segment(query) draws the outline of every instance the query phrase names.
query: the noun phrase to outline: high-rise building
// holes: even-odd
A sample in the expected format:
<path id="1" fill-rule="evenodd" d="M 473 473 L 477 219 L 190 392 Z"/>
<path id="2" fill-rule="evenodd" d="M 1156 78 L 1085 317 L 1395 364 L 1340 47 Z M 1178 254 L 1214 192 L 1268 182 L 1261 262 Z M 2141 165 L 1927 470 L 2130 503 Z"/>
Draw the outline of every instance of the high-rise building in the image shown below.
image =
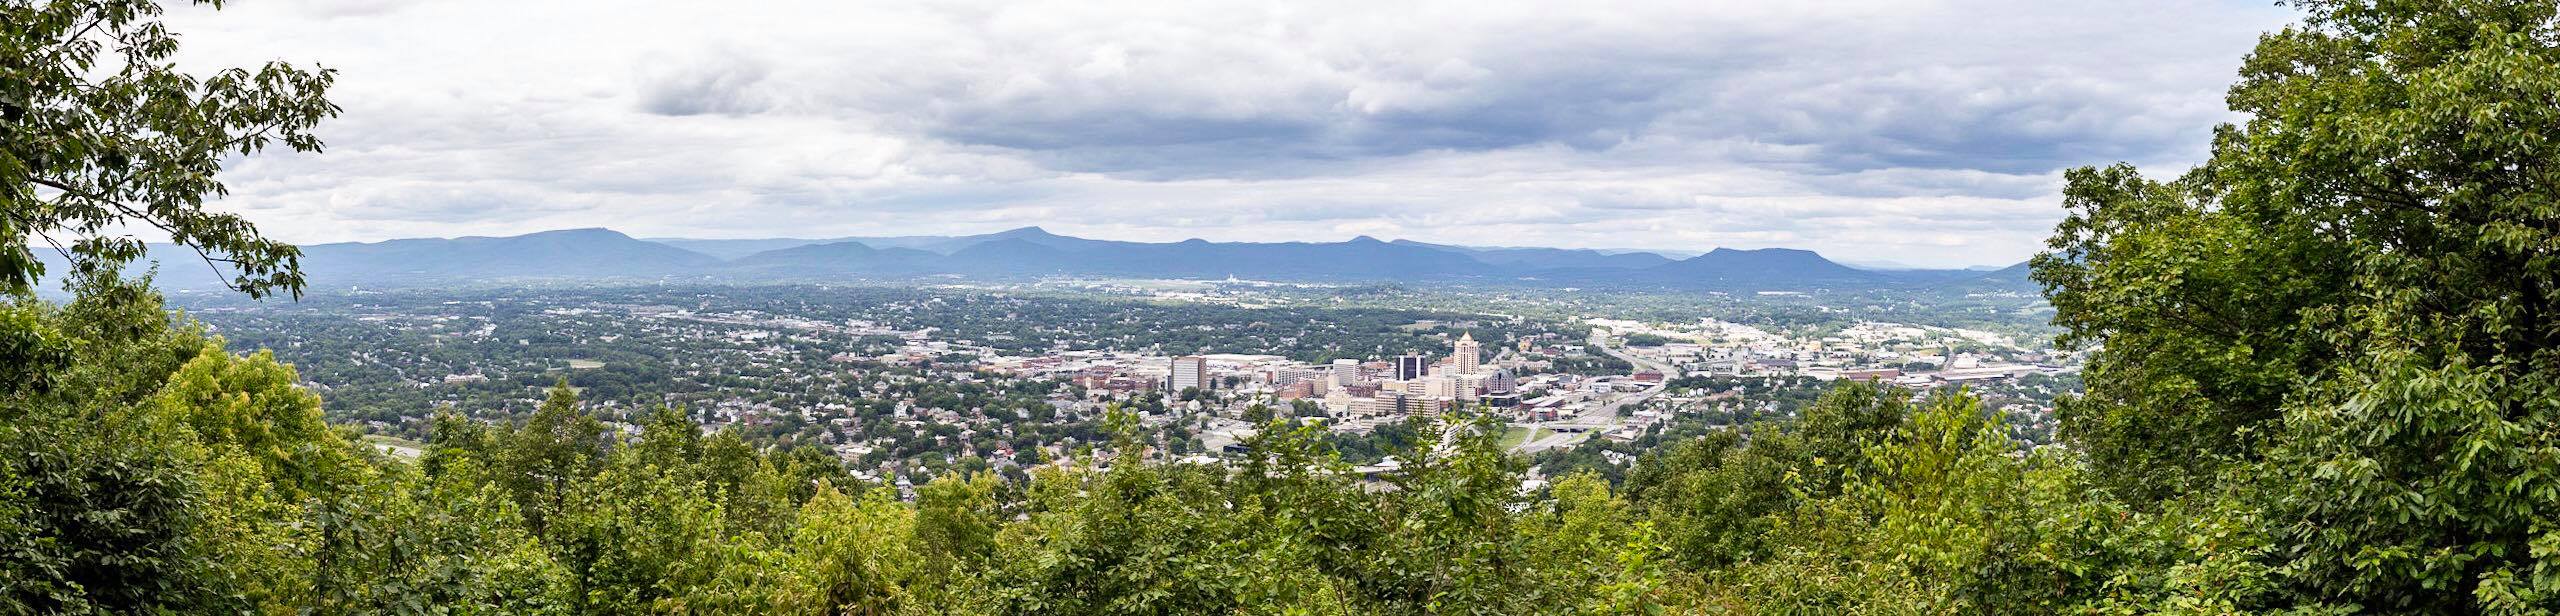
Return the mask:
<path id="1" fill-rule="evenodd" d="M 1325 367 L 1293 363 L 1275 366 L 1267 369 L 1268 381 L 1276 387 L 1289 385 L 1302 382 L 1321 381 L 1327 373 Z"/>
<path id="2" fill-rule="evenodd" d="M 1346 401 L 1344 410 L 1353 416 L 1372 417 L 1382 417 L 1403 413 L 1405 396 L 1401 394 L 1383 393 L 1377 396 L 1353 398 Z"/>
<path id="3" fill-rule="evenodd" d="M 1355 359 L 1336 359 L 1331 364 L 1333 386 L 1338 387 L 1361 381 L 1361 373 L 1360 362 Z"/>
<path id="4" fill-rule="evenodd" d="M 1405 414 L 1436 417 L 1453 408 L 1454 404 L 1451 400 L 1445 399 L 1407 397 L 1401 400 L 1400 411 Z"/>
<path id="5" fill-rule="evenodd" d="M 1421 396 L 1440 399 L 1454 399 L 1458 397 L 1456 380 L 1450 377 L 1438 376 L 1431 376 L 1416 382 L 1419 386 Z"/>
<path id="6" fill-rule="evenodd" d="M 1395 358 L 1392 374 L 1389 378 L 1396 380 L 1411 380 L 1421 378 L 1427 374 L 1430 361 L 1427 357 L 1419 354 L 1406 354 Z"/>
<path id="7" fill-rule="evenodd" d="M 1493 371 L 1466 375 L 1460 375 L 1456 377 L 1455 398 L 1462 402 L 1475 402 L 1485 390 L 1485 384 L 1498 369 Z"/>
<path id="8" fill-rule="evenodd" d="M 1486 394 L 1505 394 L 1514 393 L 1517 388 L 1517 378 L 1509 370 L 1498 368 L 1489 373 L 1482 385 Z"/>
<path id="9" fill-rule="evenodd" d="M 1470 374 L 1477 371 L 1481 357 L 1479 345 L 1472 337 L 1471 332 L 1462 334 L 1461 338 L 1455 343 L 1454 361 L 1456 370 L 1459 374 Z"/>
<path id="10" fill-rule="evenodd" d="M 1197 356 L 1181 356 L 1172 359 L 1168 387 L 1169 391 L 1176 392 L 1196 388 L 1204 390 L 1208 388 L 1207 374 L 1205 357 Z"/>

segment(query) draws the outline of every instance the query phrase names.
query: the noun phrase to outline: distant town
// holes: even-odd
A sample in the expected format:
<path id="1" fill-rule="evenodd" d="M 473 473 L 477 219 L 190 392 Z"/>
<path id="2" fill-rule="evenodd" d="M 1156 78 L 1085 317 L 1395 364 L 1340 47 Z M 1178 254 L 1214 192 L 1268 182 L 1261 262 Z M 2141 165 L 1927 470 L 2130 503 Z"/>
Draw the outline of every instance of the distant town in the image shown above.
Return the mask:
<path id="1" fill-rule="evenodd" d="M 1398 461 L 1359 453 L 1451 413 L 1494 414 L 1508 427 L 1505 444 L 1551 473 L 1592 466 L 1624 466 L 1655 440 L 1786 416 L 1833 380 L 1886 383 L 1918 394 L 1962 386 L 2000 406 L 2026 442 L 2050 439 L 2051 399 L 2076 385 L 2073 357 L 1990 330 L 1825 317 L 1824 325 L 1752 324 L 1714 318 L 1613 318 L 1597 311 L 1662 312 L 1642 302 L 1623 309 L 1576 307 L 1585 300 L 1523 301 L 1537 316 L 1446 310 L 1454 296 L 1402 291 L 1347 305 L 1332 286 L 1232 280 L 1116 280 L 1027 287 L 698 287 L 569 289 L 535 287 L 434 294 L 392 291 L 284 306 L 208 306 L 195 314 L 241 342 L 275 348 L 388 451 L 411 451 L 436 412 L 453 412 L 496 422 L 528 411 L 553 382 L 569 381 L 602 409 L 633 418 L 656 406 L 680 408 L 708 427 L 779 445 L 816 444 L 834 452 L 864 476 L 913 485 L 952 469 L 1018 472 L 1031 466 L 1086 463 L 1106 408 L 1135 411 L 1163 459 L 1219 464 L 1275 415 L 1322 424 L 1365 469 L 1387 470 Z M 1819 301 L 1805 296 L 1753 297 L 1745 305 Z"/>

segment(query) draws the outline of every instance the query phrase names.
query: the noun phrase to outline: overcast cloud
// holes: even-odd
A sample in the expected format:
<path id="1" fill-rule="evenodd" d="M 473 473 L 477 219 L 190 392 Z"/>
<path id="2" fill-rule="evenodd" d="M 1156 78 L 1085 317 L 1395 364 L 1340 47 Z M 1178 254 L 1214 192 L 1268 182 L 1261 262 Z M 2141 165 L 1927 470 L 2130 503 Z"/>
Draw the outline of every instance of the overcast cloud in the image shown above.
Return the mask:
<path id="1" fill-rule="evenodd" d="M 234 163 L 225 207 L 247 213 L 273 235 L 299 243 L 484 234 L 605 225 L 638 236 L 734 237 L 959 234 L 1038 224 L 1060 233 L 1129 240 L 1338 240 L 1361 234 L 1457 244 L 1649 248 L 1806 247 L 1843 260 L 1941 266 L 2008 264 L 2033 253 L 2057 219 L 2061 170 L 2125 160 L 2170 173 L 2200 160 L 2241 54 L 2291 14 L 2264 2 L 1864 1 L 1809 3 L 1691 1 L 1654 4 L 1449 2 L 1000 4 L 959 3 L 244 0 L 220 12 L 182 8 L 171 15 L 194 71 L 280 59 L 339 68 L 342 117 L 322 127 L 325 155 L 265 155 Z"/>

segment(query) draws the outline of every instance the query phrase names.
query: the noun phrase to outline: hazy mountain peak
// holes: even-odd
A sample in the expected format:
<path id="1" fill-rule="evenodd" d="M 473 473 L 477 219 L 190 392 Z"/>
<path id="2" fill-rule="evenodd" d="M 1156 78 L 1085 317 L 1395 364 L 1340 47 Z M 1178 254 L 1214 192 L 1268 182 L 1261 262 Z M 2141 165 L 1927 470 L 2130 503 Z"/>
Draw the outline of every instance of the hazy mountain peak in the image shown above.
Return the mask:
<path id="1" fill-rule="evenodd" d="M 1801 249 L 1773 247 L 1765 248 L 1743 249 L 1724 247 L 1717 247 L 1706 254 L 1749 255 L 1761 255 L 1820 256 L 1813 251 Z"/>
<path id="2" fill-rule="evenodd" d="M 1051 237 L 1062 237 L 1047 231 L 1041 226 L 1023 226 L 987 235 L 992 238 L 1028 238 Z"/>
<path id="3" fill-rule="evenodd" d="M 514 236 L 504 236 L 497 239 L 583 239 L 606 240 L 630 240 L 635 239 L 623 233 L 604 227 L 589 227 L 541 231 Z"/>

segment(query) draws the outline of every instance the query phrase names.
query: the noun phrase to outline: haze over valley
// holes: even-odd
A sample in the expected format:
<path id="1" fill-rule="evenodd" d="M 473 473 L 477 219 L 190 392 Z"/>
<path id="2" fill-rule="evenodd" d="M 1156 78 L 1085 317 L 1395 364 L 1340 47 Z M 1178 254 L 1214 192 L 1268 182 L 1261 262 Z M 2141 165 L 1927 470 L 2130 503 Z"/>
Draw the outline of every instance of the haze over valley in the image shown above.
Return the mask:
<path id="1" fill-rule="evenodd" d="M 1382 282 L 1421 285 L 1462 284 L 1645 291 L 1741 292 L 1792 291 L 2035 292 L 2023 263 L 2000 269 L 1875 269 L 1846 266 L 1809 251 L 1777 248 L 1741 250 L 1718 248 L 1679 258 L 1650 251 L 1535 248 L 1480 248 L 1361 237 L 1342 242 L 1130 242 L 1068 237 L 1028 227 L 981 235 L 825 239 L 699 240 L 676 238 L 637 239 L 603 228 L 548 231 L 517 236 L 394 240 L 372 243 L 321 244 L 301 247 L 317 292 L 512 280 L 792 282 L 903 281 L 950 279 L 1017 281 L 1056 277 L 1216 279 L 1310 282 Z M 162 263 L 159 284 L 172 290 L 218 290 L 224 283 L 190 262 Z"/>

